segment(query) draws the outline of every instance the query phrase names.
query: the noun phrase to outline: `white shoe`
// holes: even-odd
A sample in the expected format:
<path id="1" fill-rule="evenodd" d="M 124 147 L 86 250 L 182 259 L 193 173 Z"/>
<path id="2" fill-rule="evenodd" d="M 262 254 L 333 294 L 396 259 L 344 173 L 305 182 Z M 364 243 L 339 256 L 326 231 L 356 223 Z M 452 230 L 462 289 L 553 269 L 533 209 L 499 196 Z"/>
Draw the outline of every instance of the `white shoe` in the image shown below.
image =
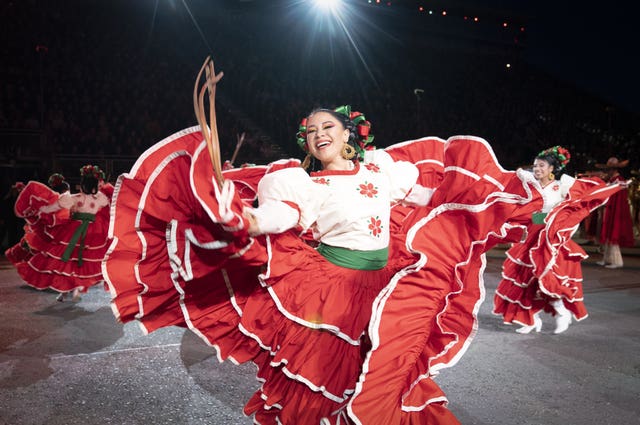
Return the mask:
<path id="1" fill-rule="evenodd" d="M 600 266 L 605 266 L 606 263 L 603 261 L 597 261 L 596 264 Z"/>
<path id="2" fill-rule="evenodd" d="M 559 334 L 565 332 L 568 328 L 572 321 L 571 318 L 571 314 L 563 315 L 558 314 L 556 318 L 556 328 L 553 333 L 555 334 Z"/>
<path id="3" fill-rule="evenodd" d="M 56 298 L 56 301 L 60 302 L 64 302 L 66 294 L 65 292 L 61 292 Z"/>
<path id="4" fill-rule="evenodd" d="M 604 267 L 609 269 L 613 269 L 622 268 L 623 266 L 624 265 L 609 264 L 607 265 L 604 266 Z"/>
<path id="5" fill-rule="evenodd" d="M 534 323 L 533 325 L 523 326 L 521 328 L 517 329 L 516 330 L 517 333 L 523 334 L 527 334 L 534 330 L 538 333 L 541 331 L 542 323 L 542 321 L 538 315 L 536 315 L 538 314 L 534 315 Z"/>
<path id="6" fill-rule="evenodd" d="M 551 303 L 556 311 L 556 327 L 553 333 L 558 334 L 565 332 L 568 328 L 572 321 L 571 317 L 571 313 L 564 305 L 562 299 L 556 300 Z"/>

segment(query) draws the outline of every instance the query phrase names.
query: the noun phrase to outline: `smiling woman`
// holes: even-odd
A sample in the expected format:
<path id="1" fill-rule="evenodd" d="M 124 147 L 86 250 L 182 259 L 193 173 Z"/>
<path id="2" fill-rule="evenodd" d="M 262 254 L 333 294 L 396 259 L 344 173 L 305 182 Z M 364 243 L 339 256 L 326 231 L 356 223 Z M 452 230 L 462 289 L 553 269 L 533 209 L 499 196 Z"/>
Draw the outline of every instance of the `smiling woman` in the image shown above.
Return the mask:
<path id="1" fill-rule="evenodd" d="M 301 121 L 296 142 L 307 154 L 306 165 L 315 157 L 322 169 L 308 173 L 298 160 L 282 160 L 263 166 L 214 172 L 207 147 L 216 126 L 189 128 L 169 137 L 146 151 L 131 171 L 119 177 L 111 225 L 113 242 L 103 264 L 103 272 L 112 292 L 115 315 L 122 321 L 140 320 L 147 331 L 173 325 L 187 326 L 217 350 L 220 361 L 255 362 L 262 385 L 245 405 L 244 412 L 262 424 L 409 424 L 413 423 L 458 424 L 456 417 L 446 408 L 446 397 L 431 378 L 441 369 L 454 365 L 467 348 L 477 329 L 477 306 L 483 298 L 483 253 L 497 242 L 521 237 L 520 224 L 543 204 L 539 191 L 532 190 L 533 179 L 501 168 L 486 140 L 470 136 L 455 136 L 446 141 L 430 136 L 374 150 L 370 124 L 362 114 L 346 106 L 314 110 Z M 218 80 L 209 79 L 209 91 Z"/>

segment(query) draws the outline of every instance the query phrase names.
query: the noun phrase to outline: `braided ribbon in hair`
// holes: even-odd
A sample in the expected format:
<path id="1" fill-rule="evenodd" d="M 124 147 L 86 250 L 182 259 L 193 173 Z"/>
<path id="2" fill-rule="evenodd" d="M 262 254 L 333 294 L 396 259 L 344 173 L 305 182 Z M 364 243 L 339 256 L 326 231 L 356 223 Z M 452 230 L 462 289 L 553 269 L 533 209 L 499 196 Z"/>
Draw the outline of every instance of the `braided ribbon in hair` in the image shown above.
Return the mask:
<path id="1" fill-rule="evenodd" d="M 374 136 L 370 134 L 371 123 L 367 120 L 362 112 L 354 111 L 352 113 L 350 105 L 344 105 L 336 108 L 334 111 L 347 117 L 356 126 L 356 137 L 354 145 L 359 158 L 363 159 L 365 150 L 373 150 L 374 148 L 373 144 Z M 301 120 L 296 137 L 298 146 L 306 152 L 308 152 L 307 139 L 307 116 Z"/>
<path id="2" fill-rule="evenodd" d="M 560 169 L 564 169 L 569 162 L 571 157 L 570 152 L 565 148 L 561 146 L 557 145 L 546 149 L 540 152 L 537 156 L 555 156 L 558 160 L 560 164 Z"/>

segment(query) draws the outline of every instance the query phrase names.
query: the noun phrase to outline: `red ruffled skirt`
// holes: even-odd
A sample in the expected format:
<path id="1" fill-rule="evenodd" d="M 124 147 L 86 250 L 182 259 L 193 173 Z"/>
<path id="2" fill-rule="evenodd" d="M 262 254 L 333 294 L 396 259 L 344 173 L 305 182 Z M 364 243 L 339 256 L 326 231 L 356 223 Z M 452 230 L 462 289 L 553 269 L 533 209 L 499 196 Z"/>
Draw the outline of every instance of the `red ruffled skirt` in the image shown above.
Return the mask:
<path id="1" fill-rule="evenodd" d="M 446 142 L 433 137 L 399 144 L 386 150 L 397 160 L 409 160 L 420 166 L 420 183 L 430 188 L 439 185 L 431 207 L 413 208 L 398 205 L 393 208 L 389 264 L 380 271 L 347 270 L 328 262 L 293 231 L 254 238 L 248 237 L 241 207 L 254 200 L 259 178 L 277 168 L 300 165 L 298 160 L 282 161 L 263 167 L 224 171 L 226 182 L 221 188 L 214 182 L 209 156 L 197 126 L 168 137 L 147 151 L 128 174 L 121 175 L 116 185 L 110 237 L 114 238 L 102 268 L 113 298 L 114 313 L 123 322 L 139 320 L 147 331 L 173 325 L 188 327 L 216 349 L 220 361 L 255 362 L 262 386 L 245 405 L 245 412 L 262 424 L 306 424 L 359 422 L 368 424 L 457 423 L 433 377 L 441 369 L 454 365 L 467 348 L 477 329 L 477 310 L 484 297 L 482 278 L 485 251 L 498 241 L 522 239 L 525 218 L 542 205 L 539 195 L 515 173 L 502 170 L 485 141 L 471 137 L 453 138 Z"/>
<path id="2" fill-rule="evenodd" d="M 571 311 L 575 319 L 579 321 L 587 317 L 587 311 L 584 305 L 581 262 L 588 257 L 585 251 L 571 239 L 581 221 L 597 208 L 604 204 L 611 195 L 622 189 L 622 186 L 608 186 L 600 179 L 578 179 L 570 190 L 568 199 L 557 205 L 546 217 L 544 225 L 529 224 L 527 240 L 514 244 L 507 252 L 507 256 L 502 268 L 502 278 L 494 296 L 494 314 L 501 315 L 505 323 L 516 323 L 522 325 L 533 325 L 535 314 L 543 310 L 555 315 L 555 310 L 550 303 L 561 298 L 566 308 Z"/>
<path id="3" fill-rule="evenodd" d="M 61 292 L 67 292 L 77 288 L 85 292 L 89 287 L 102 281 L 101 263 L 108 247 L 107 239 L 109 220 L 109 208 L 102 208 L 95 216 L 95 220 L 88 225 L 82 252 L 79 245 L 74 248 L 68 260 L 63 260 L 63 256 L 76 229 L 81 225 L 81 221 L 71 218 L 67 209 L 48 214 L 38 212 L 40 207 L 57 202 L 58 194 L 39 182 L 29 182 L 16 202 L 16 213 L 20 212 L 27 220 L 30 230 L 25 233 L 24 241 L 30 250 L 28 258 L 15 264 L 18 274 L 29 285 L 38 289 L 51 289 Z"/>

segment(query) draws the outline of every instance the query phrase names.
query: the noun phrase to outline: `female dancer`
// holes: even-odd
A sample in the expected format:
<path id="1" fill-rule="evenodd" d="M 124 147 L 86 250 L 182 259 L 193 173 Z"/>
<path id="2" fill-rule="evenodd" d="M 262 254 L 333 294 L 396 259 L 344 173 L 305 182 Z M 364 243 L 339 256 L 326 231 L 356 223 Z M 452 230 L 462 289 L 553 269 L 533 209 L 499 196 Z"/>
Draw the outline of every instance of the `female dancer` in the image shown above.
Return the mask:
<path id="1" fill-rule="evenodd" d="M 245 406 L 245 413 L 261 424 L 320 424 L 353 422 L 370 424 L 459 423 L 446 406 L 447 399 L 432 378 L 439 370 L 456 364 L 477 330 L 477 309 L 483 298 L 484 252 L 497 242 L 521 237 L 526 219 L 543 201 L 523 175 L 501 169 L 486 141 L 475 137 L 425 138 L 395 145 L 383 150 L 371 150 L 370 125 L 363 115 L 346 108 L 313 110 L 301 123 L 298 143 L 323 169 L 307 174 L 297 160 L 280 160 L 267 166 L 222 171 L 216 142 L 215 115 L 210 126 L 203 121 L 203 89 L 196 91 L 196 111 L 201 125 L 172 135 L 146 151 L 128 174 L 120 176 L 116 185 L 110 230 L 113 241 L 103 263 L 103 274 L 112 291 L 114 313 L 123 322 L 139 319 L 147 332 L 169 325 L 187 326 L 217 350 L 220 361 L 255 362 L 262 385 Z M 208 85 L 211 95 L 219 78 L 210 67 Z M 259 207 L 250 207 L 257 193 Z"/>
<path id="2" fill-rule="evenodd" d="M 34 233 L 32 238 L 28 240 L 29 245 L 35 253 L 28 261 L 17 265 L 18 272 L 23 280 L 29 285 L 39 289 L 50 288 L 60 292 L 57 301 L 64 301 L 66 294 L 73 291 L 73 301 L 79 300 L 80 292 L 86 292 L 88 288 L 102 280 L 101 263 L 107 248 L 108 212 L 109 198 L 98 189 L 99 181 L 104 179 L 104 174 L 98 166 L 86 165 L 80 169 L 82 193 L 72 194 L 65 192 L 58 196 L 48 205 L 38 207 L 40 217 L 53 216 L 57 218 L 46 225 L 43 232 Z M 50 197 L 43 186 L 41 198 L 46 199 Z M 61 219 L 60 213 L 68 212 L 66 219 Z"/>
<path id="3" fill-rule="evenodd" d="M 53 192 L 40 183 L 35 181 L 28 182 L 18 196 L 14 208 L 15 215 L 24 219 L 26 223 L 24 227 L 25 234 L 17 244 L 9 248 L 5 251 L 5 255 L 15 266 L 19 263 L 27 261 L 33 256 L 33 250 L 29 243 L 36 238 L 48 237 L 44 236 L 45 227 L 50 226 L 57 220 L 68 218 L 68 213 L 62 212 L 51 215 L 38 213 L 39 207 L 55 202 L 60 194 L 69 191 L 69 185 L 62 174 L 58 173 L 53 173 L 48 179 L 47 185 L 53 190 Z"/>
<path id="4" fill-rule="evenodd" d="M 502 315 L 505 323 L 516 323 L 522 325 L 516 332 L 526 334 L 534 330 L 539 333 L 543 324 L 539 314 L 544 310 L 556 316 L 555 335 L 568 330 L 572 316 L 579 321 L 588 316 L 583 301 L 581 261 L 587 258 L 586 252 L 571 239 L 583 218 L 596 208 L 604 204 L 610 196 L 623 187 L 619 185 L 607 186 L 600 178 L 575 179 L 563 173 L 570 158 L 570 152 L 559 145 L 539 152 L 534 161 L 533 172 L 538 188 L 542 192 L 544 204 L 540 212 L 533 215 L 528 227 L 528 236 L 523 242 L 514 244 L 507 252 L 507 257 L 503 265 L 502 278 L 494 297 L 494 314 Z"/>

